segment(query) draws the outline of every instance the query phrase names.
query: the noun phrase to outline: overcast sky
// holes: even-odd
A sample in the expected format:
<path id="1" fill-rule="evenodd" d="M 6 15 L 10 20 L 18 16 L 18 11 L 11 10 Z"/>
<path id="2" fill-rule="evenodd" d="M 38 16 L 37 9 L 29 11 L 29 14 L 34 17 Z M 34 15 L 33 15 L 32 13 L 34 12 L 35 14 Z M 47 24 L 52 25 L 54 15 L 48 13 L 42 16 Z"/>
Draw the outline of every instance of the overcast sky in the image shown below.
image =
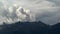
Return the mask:
<path id="1" fill-rule="evenodd" d="M 55 24 L 59 22 L 60 22 L 60 0 L 0 0 L 0 24 L 4 24 L 1 22 L 7 22 L 5 23 L 11 24 L 12 22 L 23 21 L 41 21 L 47 24 L 51 24 L 49 25 Z M 21 11 L 24 10 L 23 12 Z"/>

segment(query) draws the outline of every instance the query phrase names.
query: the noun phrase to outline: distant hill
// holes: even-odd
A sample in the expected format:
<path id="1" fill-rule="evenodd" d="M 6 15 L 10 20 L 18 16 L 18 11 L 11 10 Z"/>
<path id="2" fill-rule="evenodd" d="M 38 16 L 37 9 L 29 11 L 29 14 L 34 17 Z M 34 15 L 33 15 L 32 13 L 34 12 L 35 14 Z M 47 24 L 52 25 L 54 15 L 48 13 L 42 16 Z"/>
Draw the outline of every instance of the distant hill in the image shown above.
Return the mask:
<path id="1" fill-rule="evenodd" d="M 6 24 L 5 24 L 1 26 L 2 28 L 2 30 L 0 32 L 2 34 L 45 34 L 49 27 L 48 25 L 44 24 L 45 23 L 38 21 L 40 22 L 17 22 L 13 24 L 8 24 L 10 25 Z"/>
<path id="2" fill-rule="evenodd" d="M 60 34 L 60 23 L 56 24 L 51 26 L 51 25 L 44 24 L 44 23 L 40 21 L 36 22 L 19 22 L 21 21 L 11 24 L 5 24 L 4 22 L 4 25 L 0 25 L 0 34 Z"/>
<path id="3" fill-rule="evenodd" d="M 47 33 L 50 34 L 60 34 L 60 23 L 58 23 L 52 26 L 51 27 Z"/>

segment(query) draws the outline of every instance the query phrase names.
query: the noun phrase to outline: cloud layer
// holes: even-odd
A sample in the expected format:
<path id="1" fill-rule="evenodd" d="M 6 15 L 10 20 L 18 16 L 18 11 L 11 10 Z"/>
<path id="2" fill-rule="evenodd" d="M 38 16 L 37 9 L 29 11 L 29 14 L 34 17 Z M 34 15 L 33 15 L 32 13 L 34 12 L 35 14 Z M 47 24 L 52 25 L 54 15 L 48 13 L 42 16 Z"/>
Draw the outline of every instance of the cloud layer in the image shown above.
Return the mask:
<path id="1" fill-rule="evenodd" d="M 41 21 L 47 24 L 52 24 L 50 25 L 55 24 L 58 22 L 60 22 L 60 4 L 59 6 L 60 1 L 59 0 L 55 1 L 57 0 L 0 0 L 0 24 L 4 24 L 1 22 L 5 22 L 9 24 L 10 24 L 14 22 L 21 21 L 31 21 L 29 22 L 34 21 Z"/>

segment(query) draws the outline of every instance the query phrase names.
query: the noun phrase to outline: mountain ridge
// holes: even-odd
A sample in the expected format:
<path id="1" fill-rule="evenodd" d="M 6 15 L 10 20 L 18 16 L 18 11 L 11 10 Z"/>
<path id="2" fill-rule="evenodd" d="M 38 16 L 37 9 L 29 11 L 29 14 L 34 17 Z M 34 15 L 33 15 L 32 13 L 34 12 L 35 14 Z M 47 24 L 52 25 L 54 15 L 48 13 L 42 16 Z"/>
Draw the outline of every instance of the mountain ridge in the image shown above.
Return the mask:
<path id="1" fill-rule="evenodd" d="M 3 34 L 60 34 L 60 23 L 58 23 L 54 25 L 50 25 L 44 24 L 44 23 L 40 21 L 36 22 L 19 22 L 21 21 L 11 24 L 5 24 L 5 23 L 2 25 L 0 25 L 0 33 Z M 1 28 L 2 26 L 2 30 Z"/>

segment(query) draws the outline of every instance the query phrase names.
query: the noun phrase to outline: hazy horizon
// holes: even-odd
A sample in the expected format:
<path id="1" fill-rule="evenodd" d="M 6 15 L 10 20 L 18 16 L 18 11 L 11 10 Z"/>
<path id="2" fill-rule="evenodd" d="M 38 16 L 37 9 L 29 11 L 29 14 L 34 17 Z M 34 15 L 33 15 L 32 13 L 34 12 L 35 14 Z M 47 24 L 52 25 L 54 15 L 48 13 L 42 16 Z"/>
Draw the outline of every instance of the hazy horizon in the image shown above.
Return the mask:
<path id="1" fill-rule="evenodd" d="M 0 0 L 0 24 L 4 24 L 2 23 L 5 22 L 9 24 L 19 21 L 31 21 L 29 22 L 36 21 L 41 21 L 45 23 L 46 24 L 51 24 L 49 25 L 55 24 L 59 22 L 60 22 L 60 3 L 59 5 L 60 1 L 60 0 Z"/>

